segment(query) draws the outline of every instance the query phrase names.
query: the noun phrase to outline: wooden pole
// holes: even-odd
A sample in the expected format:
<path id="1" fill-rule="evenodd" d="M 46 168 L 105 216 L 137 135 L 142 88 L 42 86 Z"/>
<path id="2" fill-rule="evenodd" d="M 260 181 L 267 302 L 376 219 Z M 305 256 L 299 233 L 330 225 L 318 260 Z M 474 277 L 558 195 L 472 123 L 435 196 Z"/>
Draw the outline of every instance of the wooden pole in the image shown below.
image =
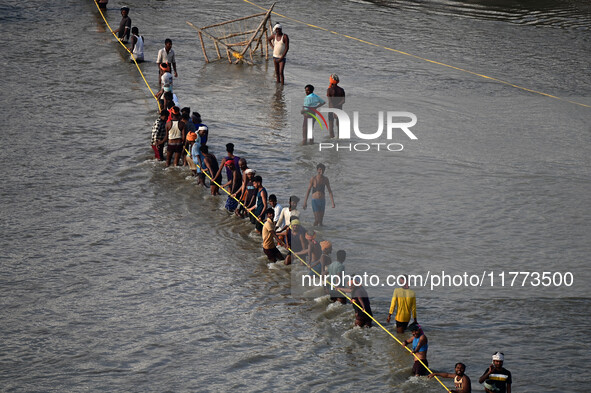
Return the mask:
<path id="1" fill-rule="evenodd" d="M 205 46 L 203 41 L 203 37 L 201 32 L 198 32 L 198 35 L 200 40 L 201 46 L 206 62 L 207 63 L 209 63 L 210 62 L 207 56 Z"/>
<path id="2" fill-rule="evenodd" d="M 266 11 L 265 17 L 258 26 L 255 32 L 249 40 L 246 46 L 240 54 L 241 55 L 243 56 L 248 48 L 249 48 L 252 42 L 255 38 L 258 33 L 267 22 L 268 19 L 276 3 L 273 3 L 272 5 L 267 12 Z"/>
<path id="3" fill-rule="evenodd" d="M 215 48 L 218 56 L 218 60 L 222 58 L 221 55 L 218 43 L 215 41 L 213 41 L 214 43 Z"/>
<path id="4" fill-rule="evenodd" d="M 203 27 L 202 29 L 206 29 L 214 27 L 216 27 L 235 22 L 251 18 L 253 18 L 265 15 L 266 13 L 267 12 L 263 12 L 261 13 L 255 14 L 248 16 L 243 17 L 219 23 Z"/>

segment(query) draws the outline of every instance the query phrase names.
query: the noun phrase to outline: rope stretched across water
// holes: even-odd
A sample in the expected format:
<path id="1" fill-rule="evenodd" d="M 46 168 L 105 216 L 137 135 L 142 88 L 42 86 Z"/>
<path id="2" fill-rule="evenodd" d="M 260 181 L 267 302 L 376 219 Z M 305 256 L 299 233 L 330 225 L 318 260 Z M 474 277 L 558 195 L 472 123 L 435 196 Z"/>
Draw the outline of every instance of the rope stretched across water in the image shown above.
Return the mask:
<path id="1" fill-rule="evenodd" d="M 362 307 L 351 299 L 348 295 L 339 289 L 334 289 L 347 299 L 362 312 L 366 315 L 391 337 L 413 355 L 416 360 L 422 364 L 425 369 L 432 373 L 425 363 L 405 345 Z M 217 186 L 225 192 L 249 212 L 254 217 L 257 222 L 264 225 L 264 223 L 238 199 L 218 183 L 193 160 L 194 164 L 209 178 L 211 182 Z M 125 44 L 116 36 L 106 19 L 96 0 L 95 0 L 95 4 L 105 23 L 113 35 L 117 40 L 126 50 L 131 56 L 131 53 Z M 313 272 L 319 277 L 322 278 L 322 274 L 312 269 L 311 265 L 293 251 L 286 244 L 286 249 L 294 255 L 299 261 Z M 132 55 L 131 58 L 134 62 L 138 71 L 143 79 L 148 89 L 160 107 L 158 100 L 148 83 L 135 58 Z M 441 381 L 436 375 L 435 379 L 444 387 L 446 391 L 450 391 Z M 191 154 L 185 149 L 189 156 Z"/>
<path id="2" fill-rule="evenodd" d="M 296 19 L 278 13 L 274 11 L 271 13 L 286 19 L 312 28 L 322 30 L 332 34 L 372 46 L 407 56 L 430 63 L 445 67 L 466 73 L 509 86 L 535 94 L 566 102 L 591 109 L 591 105 L 586 104 L 563 98 L 539 91 L 521 86 L 507 81 L 468 70 L 455 66 L 429 59 L 423 57 L 371 42 L 349 35 L 330 30 L 326 28 L 318 26 Z M 248 0 L 242 0 L 247 3 L 261 9 L 265 10 L 265 8 L 254 3 Z"/>

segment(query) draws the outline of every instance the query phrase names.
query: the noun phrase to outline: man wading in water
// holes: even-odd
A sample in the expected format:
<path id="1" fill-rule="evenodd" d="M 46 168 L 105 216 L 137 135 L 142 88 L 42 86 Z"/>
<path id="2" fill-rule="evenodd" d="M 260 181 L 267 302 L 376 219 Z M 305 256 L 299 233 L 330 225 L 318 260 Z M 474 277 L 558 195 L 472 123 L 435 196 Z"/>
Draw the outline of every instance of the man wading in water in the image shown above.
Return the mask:
<path id="1" fill-rule="evenodd" d="M 273 28 L 273 34 L 269 38 L 269 42 L 273 50 L 273 60 L 274 62 L 276 79 L 277 83 L 284 84 L 284 69 L 286 61 L 285 57 L 289 49 L 289 39 L 287 35 L 282 33 L 282 27 L 278 22 Z"/>

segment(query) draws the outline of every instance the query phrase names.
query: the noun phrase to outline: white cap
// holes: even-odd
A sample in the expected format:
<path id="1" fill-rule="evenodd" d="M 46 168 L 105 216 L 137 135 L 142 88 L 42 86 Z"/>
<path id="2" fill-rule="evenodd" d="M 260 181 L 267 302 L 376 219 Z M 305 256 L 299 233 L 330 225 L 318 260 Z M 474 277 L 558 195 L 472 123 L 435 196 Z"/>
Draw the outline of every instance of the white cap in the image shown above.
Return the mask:
<path id="1" fill-rule="evenodd" d="M 280 23 L 276 23 L 273 28 L 273 31 L 276 31 L 278 29 L 282 29 L 282 27 Z"/>
<path id="2" fill-rule="evenodd" d="M 204 125 L 203 125 L 199 127 L 198 130 L 199 131 L 207 131 L 208 129 L 208 127 Z"/>
<path id="3" fill-rule="evenodd" d="M 504 356 L 501 352 L 497 352 L 492 356 L 492 360 L 495 361 L 504 361 Z"/>

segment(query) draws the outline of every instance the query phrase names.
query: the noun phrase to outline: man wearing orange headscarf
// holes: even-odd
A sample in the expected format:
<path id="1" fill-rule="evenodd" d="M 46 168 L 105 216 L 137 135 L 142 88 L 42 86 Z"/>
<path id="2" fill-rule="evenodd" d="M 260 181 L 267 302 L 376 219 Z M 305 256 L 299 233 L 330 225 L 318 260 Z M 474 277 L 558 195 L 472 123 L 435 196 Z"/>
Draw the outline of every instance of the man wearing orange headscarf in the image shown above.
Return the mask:
<path id="1" fill-rule="evenodd" d="M 345 93 L 344 89 L 338 86 L 339 80 L 340 82 L 338 75 L 334 74 L 331 74 L 329 79 L 330 83 L 329 87 L 327 90 L 328 106 L 329 108 L 342 109 L 342 107 L 345 102 Z M 330 138 L 335 138 L 334 128 L 334 124 L 335 118 L 333 113 L 328 113 L 328 126 Z M 337 128 L 339 125 L 338 116 L 336 122 Z"/>

